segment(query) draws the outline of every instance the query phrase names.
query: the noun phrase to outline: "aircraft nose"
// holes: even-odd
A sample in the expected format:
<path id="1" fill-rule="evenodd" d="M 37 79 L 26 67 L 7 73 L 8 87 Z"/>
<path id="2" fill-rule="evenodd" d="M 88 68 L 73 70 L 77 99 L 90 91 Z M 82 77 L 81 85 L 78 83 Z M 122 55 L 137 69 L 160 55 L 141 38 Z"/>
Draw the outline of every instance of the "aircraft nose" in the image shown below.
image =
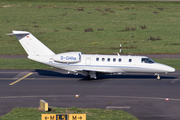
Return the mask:
<path id="1" fill-rule="evenodd" d="M 175 68 L 168 66 L 167 65 L 164 69 L 168 72 L 175 72 Z"/>
<path id="2" fill-rule="evenodd" d="M 164 64 L 157 63 L 156 66 L 157 64 L 158 69 L 163 71 L 164 72 L 168 73 L 169 72 L 175 72 L 175 68 L 172 67 Z"/>
<path id="3" fill-rule="evenodd" d="M 171 67 L 170 67 L 169 71 L 171 72 L 175 72 L 175 68 Z"/>

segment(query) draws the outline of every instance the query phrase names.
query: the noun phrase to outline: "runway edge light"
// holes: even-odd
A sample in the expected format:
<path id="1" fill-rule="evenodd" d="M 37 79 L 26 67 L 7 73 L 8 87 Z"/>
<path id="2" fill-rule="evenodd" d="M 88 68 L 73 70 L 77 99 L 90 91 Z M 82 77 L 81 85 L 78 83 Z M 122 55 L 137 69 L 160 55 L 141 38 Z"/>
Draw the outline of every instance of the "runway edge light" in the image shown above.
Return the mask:
<path id="1" fill-rule="evenodd" d="M 165 100 L 168 101 L 169 101 L 169 98 L 167 96 Z"/>
<path id="2" fill-rule="evenodd" d="M 79 98 L 79 95 L 77 94 L 74 96 L 77 98 Z"/>
<path id="3" fill-rule="evenodd" d="M 40 109 L 44 111 L 48 111 L 48 103 L 46 101 L 42 100 L 40 100 Z"/>

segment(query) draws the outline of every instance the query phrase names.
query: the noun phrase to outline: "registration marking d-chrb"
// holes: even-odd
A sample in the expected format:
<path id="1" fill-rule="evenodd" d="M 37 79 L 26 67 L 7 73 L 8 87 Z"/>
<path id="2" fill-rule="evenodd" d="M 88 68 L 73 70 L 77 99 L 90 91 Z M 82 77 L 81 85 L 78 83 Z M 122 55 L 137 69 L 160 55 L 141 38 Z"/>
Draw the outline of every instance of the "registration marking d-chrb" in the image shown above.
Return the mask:
<path id="1" fill-rule="evenodd" d="M 8 84 L 10 85 L 13 85 L 18 82 L 24 79 L 34 73 L 31 73 L 33 72 L 29 73 L 28 74 L 21 78 L 20 78 L 12 83 Z"/>

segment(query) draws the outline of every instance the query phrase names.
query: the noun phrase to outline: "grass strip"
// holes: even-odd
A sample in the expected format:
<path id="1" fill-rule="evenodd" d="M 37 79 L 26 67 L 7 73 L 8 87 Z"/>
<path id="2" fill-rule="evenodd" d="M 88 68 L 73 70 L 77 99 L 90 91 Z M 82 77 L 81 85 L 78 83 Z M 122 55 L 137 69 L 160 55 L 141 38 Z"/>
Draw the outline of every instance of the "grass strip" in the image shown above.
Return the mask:
<path id="1" fill-rule="evenodd" d="M 155 62 L 165 64 L 169 66 L 173 67 L 177 70 L 180 70 L 180 59 L 171 58 L 173 59 L 169 58 L 165 58 L 167 59 L 153 59 Z"/>
<path id="2" fill-rule="evenodd" d="M 111 54 L 115 53 L 119 51 L 119 44 L 122 44 L 122 52 L 126 54 L 151 53 L 180 53 L 179 47 L 180 43 L 179 25 L 180 23 L 179 12 L 180 2 L 131 2 L 62 2 L 58 0 L 35 0 L 31 1 L 25 0 L 1 0 L 0 5 L 0 53 L 1 55 L 20 54 L 26 54 L 16 38 L 8 36 L 5 35 L 13 30 L 22 30 L 31 32 L 35 36 L 56 53 L 60 53 L 70 51 L 80 51 L 84 53 Z"/>
<path id="3" fill-rule="evenodd" d="M 39 63 L 35 61 L 33 61 L 29 59 L 25 58 L 0 58 L 0 69 L 56 69 L 49 66 Z"/>
<path id="4" fill-rule="evenodd" d="M 124 111 L 120 110 L 98 109 L 84 109 L 75 107 L 67 108 L 52 108 L 50 112 L 43 112 L 41 111 L 37 108 L 24 108 L 18 107 L 16 108 L 15 108 L 9 113 L 1 117 L 0 120 L 11 120 L 9 119 L 18 120 L 40 120 L 41 118 L 41 114 L 86 114 L 86 119 L 89 120 L 123 120 L 138 120 L 137 118 Z"/>
<path id="5" fill-rule="evenodd" d="M 26 58 L 0 58 L 0 69 L 55 69 L 57 68 L 52 68 L 52 67 L 39 63 L 35 61 L 30 60 Z M 153 59 L 155 62 L 165 64 L 175 68 L 176 70 L 180 70 L 180 59 L 176 59 L 172 58 L 174 59 L 166 58 L 168 59 Z"/>

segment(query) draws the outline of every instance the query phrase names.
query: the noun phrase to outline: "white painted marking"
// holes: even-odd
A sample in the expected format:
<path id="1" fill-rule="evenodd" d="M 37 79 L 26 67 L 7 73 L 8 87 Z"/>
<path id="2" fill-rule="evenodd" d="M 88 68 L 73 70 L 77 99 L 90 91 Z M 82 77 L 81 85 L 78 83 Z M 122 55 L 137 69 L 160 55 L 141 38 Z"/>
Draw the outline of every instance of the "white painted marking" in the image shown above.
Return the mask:
<path id="1" fill-rule="evenodd" d="M 0 74 L 3 73 L 8 73 L 6 74 L 11 73 L 21 73 L 19 72 L 0 72 Z"/>
<path id="2" fill-rule="evenodd" d="M 1 99 L 10 98 L 10 99 L 15 98 L 32 98 L 45 97 L 74 97 L 74 95 L 38 95 L 36 96 L 6 96 L 0 97 Z"/>
<path id="3" fill-rule="evenodd" d="M 152 97 L 143 97 L 129 96 L 104 96 L 92 95 L 88 95 L 85 97 L 98 97 L 111 98 L 124 98 L 137 99 L 148 99 L 151 100 L 149 99 L 159 100 L 163 100 L 166 98 Z M 178 99 L 174 98 L 169 98 L 169 100 L 178 101 L 180 101 L 180 99 L 176 98 Z"/>
<path id="4" fill-rule="evenodd" d="M 159 100 L 165 100 L 165 98 L 151 97 L 142 97 L 128 96 L 105 96 L 91 95 L 87 95 L 83 97 L 92 97 L 97 98 L 97 97 L 112 98 L 121 98 L 136 99 L 145 99 L 152 100 L 150 99 Z M 35 97 L 33 98 L 44 97 L 65 97 L 63 98 L 69 97 L 73 97 L 76 95 L 39 95 L 35 96 L 4 96 L 0 97 L 0 99 L 11 98 L 32 98 Z M 176 101 L 180 101 L 180 99 L 176 98 L 169 98 L 169 100 Z"/>
<path id="5" fill-rule="evenodd" d="M 132 107 L 130 106 L 107 106 L 106 109 L 130 109 Z"/>

